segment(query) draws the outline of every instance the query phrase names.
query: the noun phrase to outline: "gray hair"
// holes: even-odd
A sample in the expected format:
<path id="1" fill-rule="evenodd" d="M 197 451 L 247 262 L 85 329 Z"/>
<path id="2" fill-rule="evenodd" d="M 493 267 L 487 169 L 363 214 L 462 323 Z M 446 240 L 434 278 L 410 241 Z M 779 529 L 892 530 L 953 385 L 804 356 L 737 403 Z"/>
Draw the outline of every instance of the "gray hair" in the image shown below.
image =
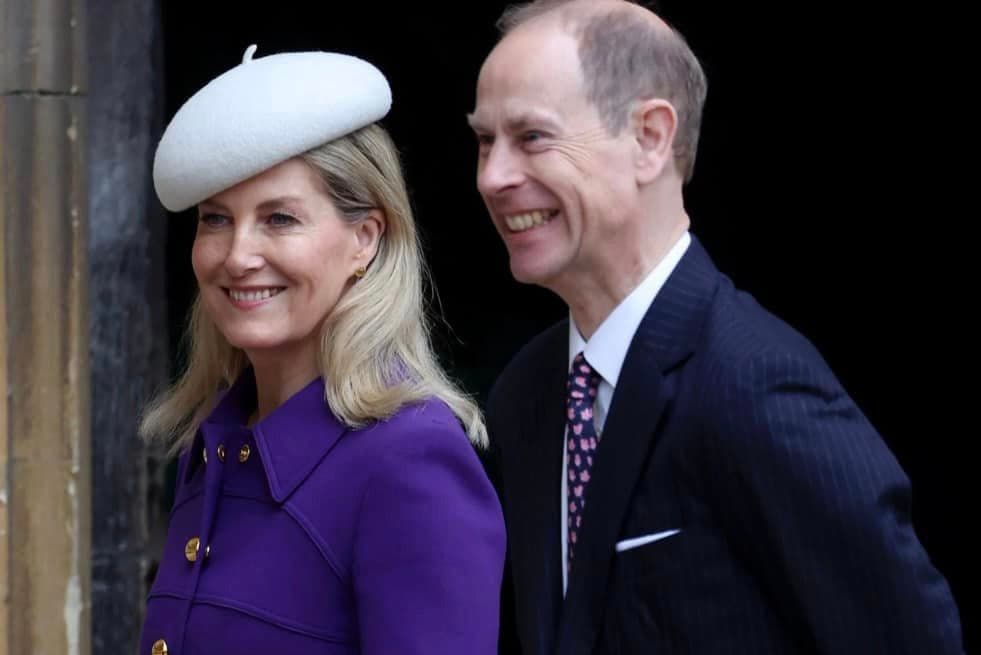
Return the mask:
<path id="1" fill-rule="evenodd" d="M 582 0 L 538 0 L 508 7 L 496 22 L 502 38 L 520 26 L 553 12 L 579 43 L 578 52 L 587 98 L 596 107 L 610 134 L 619 134 L 627 124 L 631 103 L 638 99 L 661 98 L 670 102 L 678 115 L 678 125 L 673 146 L 676 165 L 687 183 L 693 174 L 704 103 L 707 92 L 707 80 L 701 65 L 682 35 L 673 28 L 664 29 L 632 12 L 603 3 L 601 7 L 582 7 Z"/>

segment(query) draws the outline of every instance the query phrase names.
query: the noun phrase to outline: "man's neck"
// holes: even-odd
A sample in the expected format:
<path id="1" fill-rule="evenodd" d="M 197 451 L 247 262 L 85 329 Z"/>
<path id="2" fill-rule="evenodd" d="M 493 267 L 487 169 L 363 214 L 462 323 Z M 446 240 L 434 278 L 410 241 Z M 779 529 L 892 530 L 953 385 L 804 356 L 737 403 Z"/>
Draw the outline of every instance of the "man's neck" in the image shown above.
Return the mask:
<path id="1" fill-rule="evenodd" d="M 669 229 L 655 230 L 632 243 L 630 248 L 618 252 L 614 249 L 604 251 L 600 259 L 564 276 L 562 280 L 550 288 L 565 301 L 582 336 L 587 340 L 613 311 L 654 269 L 691 225 L 686 214 L 682 218 L 673 222 Z"/>

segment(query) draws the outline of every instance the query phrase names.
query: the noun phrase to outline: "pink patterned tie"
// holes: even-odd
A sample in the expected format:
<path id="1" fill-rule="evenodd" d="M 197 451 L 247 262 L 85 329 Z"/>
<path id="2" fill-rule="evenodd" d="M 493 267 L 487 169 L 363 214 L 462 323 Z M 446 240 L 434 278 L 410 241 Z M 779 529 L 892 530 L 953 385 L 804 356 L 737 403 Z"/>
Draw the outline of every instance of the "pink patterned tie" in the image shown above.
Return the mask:
<path id="1" fill-rule="evenodd" d="M 600 377 L 585 360 L 584 355 L 580 352 L 573 361 L 567 385 L 567 413 L 566 432 L 568 468 L 568 495 L 568 558 L 567 567 L 571 570 L 575 549 L 582 523 L 586 488 L 590 479 L 594 456 L 599 440 L 593 421 L 593 406 L 597 393 Z"/>

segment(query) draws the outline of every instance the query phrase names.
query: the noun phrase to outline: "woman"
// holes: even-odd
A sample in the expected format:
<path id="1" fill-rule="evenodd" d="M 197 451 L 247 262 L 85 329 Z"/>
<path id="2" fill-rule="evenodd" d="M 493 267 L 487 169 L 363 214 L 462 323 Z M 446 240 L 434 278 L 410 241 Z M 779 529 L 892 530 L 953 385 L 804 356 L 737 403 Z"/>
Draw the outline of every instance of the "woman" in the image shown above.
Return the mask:
<path id="1" fill-rule="evenodd" d="M 178 382 L 149 408 L 141 428 L 147 438 L 172 439 L 180 454 L 177 491 L 161 565 L 149 597 L 140 653 L 179 655 L 280 652 L 294 654 L 495 653 L 505 536 L 500 506 L 472 447 L 487 441 L 478 409 L 444 376 L 430 348 L 423 311 L 423 264 L 396 150 L 377 122 L 391 106 L 388 84 L 378 70 L 357 58 L 327 53 L 288 53 L 252 60 L 253 46 L 242 64 L 212 81 L 183 106 L 166 130 L 155 158 L 154 181 L 163 205 L 175 212 L 197 205 L 199 219 L 191 260 L 200 291 L 189 322 L 189 366 Z"/>

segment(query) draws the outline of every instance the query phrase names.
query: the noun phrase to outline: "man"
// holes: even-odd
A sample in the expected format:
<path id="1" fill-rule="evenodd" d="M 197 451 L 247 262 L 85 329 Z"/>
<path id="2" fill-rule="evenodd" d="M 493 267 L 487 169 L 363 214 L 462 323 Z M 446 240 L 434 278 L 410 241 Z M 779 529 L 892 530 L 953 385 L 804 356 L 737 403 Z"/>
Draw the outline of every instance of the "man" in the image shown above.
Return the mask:
<path id="1" fill-rule="evenodd" d="M 811 344 L 732 285 L 690 232 L 681 189 L 692 174 L 706 84 L 700 65 L 681 36 L 645 8 L 620 0 L 552 0 L 511 9 L 502 19 L 504 35 L 480 70 L 475 110 L 469 118 L 479 142 L 478 188 L 509 253 L 511 271 L 518 280 L 547 287 L 567 303 L 571 317 L 536 337 L 511 362 L 492 390 L 488 411 L 491 439 L 499 453 L 517 621 L 516 629 L 524 655 L 608 653 L 955 653 L 963 650 L 958 614 L 947 584 L 929 560 L 911 528 L 909 479 Z"/>

